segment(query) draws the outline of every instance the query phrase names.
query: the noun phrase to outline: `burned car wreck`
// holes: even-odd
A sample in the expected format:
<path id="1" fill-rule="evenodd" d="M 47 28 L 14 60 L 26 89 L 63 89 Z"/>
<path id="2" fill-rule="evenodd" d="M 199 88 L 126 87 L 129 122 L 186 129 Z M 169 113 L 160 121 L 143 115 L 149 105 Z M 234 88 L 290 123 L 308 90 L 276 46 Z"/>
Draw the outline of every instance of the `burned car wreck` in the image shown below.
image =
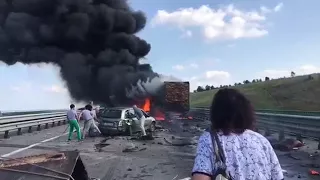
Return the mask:
<path id="1" fill-rule="evenodd" d="M 98 126 L 100 130 L 103 135 L 111 135 L 120 134 L 131 135 L 139 133 L 141 131 L 140 124 L 140 123 L 133 111 L 133 108 L 129 107 L 116 107 L 114 108 L 108 108 L 104 110 L 101 114 L 99 118 L 99 126 Z M 151 116 L 147 113 L 141 109 L 141 110 L 145 117 L 145 128 L 147 132 L 154 132 L 155 128 L 156 122 L 155 118 Z"/>

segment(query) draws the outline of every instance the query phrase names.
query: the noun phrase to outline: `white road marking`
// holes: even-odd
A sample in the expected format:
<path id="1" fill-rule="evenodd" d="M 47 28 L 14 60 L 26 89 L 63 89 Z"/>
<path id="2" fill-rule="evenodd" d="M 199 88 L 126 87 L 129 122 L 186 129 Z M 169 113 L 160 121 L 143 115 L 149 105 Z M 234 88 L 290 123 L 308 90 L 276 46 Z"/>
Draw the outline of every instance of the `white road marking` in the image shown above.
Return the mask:
<path id="1" fill-rule="evenodd" d="M 186 177 L 188 178 L 178 179 L 181 180 L 191 180 L 191 177 Z"/>
<path id="2" fill-rule="evenodd" d="M 69 133 L 65 133 L 48 139 L 43 140 L 43 141 L 33 144 L 23 148 L 18 149 L 9 153 L 5 154 L 0 157 L 0 159 L 4 157 L 8 157 L 18 153 L 26 150 L 39 145 L 43 143 L 51 141 L 60 137 Z"/>
<path id="3" fill-rule="evenodd" d="M 175 180 L 178 176 L 177 174 L 172 180 Z"/>

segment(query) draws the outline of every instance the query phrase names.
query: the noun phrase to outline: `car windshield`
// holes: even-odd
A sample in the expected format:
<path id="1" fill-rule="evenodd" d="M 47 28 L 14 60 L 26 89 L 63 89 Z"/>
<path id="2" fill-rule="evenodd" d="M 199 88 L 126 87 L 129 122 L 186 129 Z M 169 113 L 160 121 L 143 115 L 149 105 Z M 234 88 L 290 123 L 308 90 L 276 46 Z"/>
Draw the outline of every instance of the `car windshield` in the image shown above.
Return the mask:
<path id="1" fill-rule="evenodd" d="M 107 118 L 121 118 L 121 112 L 123 111 L 119 110 L 108 109 L 104 111 L 101 116 Z"/>

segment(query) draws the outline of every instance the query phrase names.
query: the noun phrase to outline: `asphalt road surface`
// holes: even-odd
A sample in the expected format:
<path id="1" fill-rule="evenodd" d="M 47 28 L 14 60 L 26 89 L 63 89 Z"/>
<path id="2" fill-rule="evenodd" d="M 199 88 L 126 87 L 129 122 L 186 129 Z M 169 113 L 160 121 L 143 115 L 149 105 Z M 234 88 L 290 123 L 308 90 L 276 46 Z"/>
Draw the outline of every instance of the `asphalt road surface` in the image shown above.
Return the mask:
<path id="1" fill-rule="evenodd" d="M 79 150 L 81 158 L 84 162 L 90 177 L 95 177 L 104 180 L 134 179 L 141 180 L 175 180 L 184 179 L 190 177 L 196 146 L 197 139 L 207 125 L 200 125 L 196 122 L 192 123 L 176 123 L 172 125 L 173 129 L 167 128 L 157 130 L 154 140 L 142 141 L 129 137 L 122 136 L 114 137 L 102 137 L 88 138 L 81 142 L 77 142 L 76 136 L 72 142 L 67 142 L 67 136 L 65 132 L 66 126 L 60 126 L 31 133 L 25 133 L 20 136 L 13 136 L 9 139 L 4 139 L 0 140 L 0 154 L 10 158 L 21 157 L 37 154 L 68 150 Z M 281 152 L 277 151 L 278 157 L 285 173 L 286 179 L 320 179 L 320 176 L 310 176 L 308 172 L 310 169 L 319 170 L 320 158 L 317 158 L 316 149 L 317 143 L 312 141 L 306 141 L 306 146 L 295 151 L 287 152 Z M 310 158 L 310 153 L 314 154 L 314 158 Z M 122 151 L 129 149 L 129 152 Z M 165 124 L 164 127 L 169 127 Z"/>

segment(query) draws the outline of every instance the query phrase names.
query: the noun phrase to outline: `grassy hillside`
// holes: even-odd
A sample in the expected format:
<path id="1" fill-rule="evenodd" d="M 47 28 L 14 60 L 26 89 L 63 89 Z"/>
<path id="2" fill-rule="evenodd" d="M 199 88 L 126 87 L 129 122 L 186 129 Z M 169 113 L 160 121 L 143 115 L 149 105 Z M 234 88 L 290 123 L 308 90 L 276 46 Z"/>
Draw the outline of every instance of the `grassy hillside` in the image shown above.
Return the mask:
<path id="1" fill-rule="evenodd" d="M 309 79 L 308 76 L 300 76 L 292 78 L 280 79 L 272 80 L 264 82 L 260 82 L 243 85 L 235 86 L 231 87 L 239 90 L 247 96 L 251 101 L 256 109 L 273 109 L 292 110 L 315 111 L 320 111 L 320 74 L 312 74 L 313 79 Z M 195 93 L 191 93 L 190 97 L 191 107 L 204 107 L 209 106 L 215 93 L 219 90 L 217 89 L 207 91 Z"/>

